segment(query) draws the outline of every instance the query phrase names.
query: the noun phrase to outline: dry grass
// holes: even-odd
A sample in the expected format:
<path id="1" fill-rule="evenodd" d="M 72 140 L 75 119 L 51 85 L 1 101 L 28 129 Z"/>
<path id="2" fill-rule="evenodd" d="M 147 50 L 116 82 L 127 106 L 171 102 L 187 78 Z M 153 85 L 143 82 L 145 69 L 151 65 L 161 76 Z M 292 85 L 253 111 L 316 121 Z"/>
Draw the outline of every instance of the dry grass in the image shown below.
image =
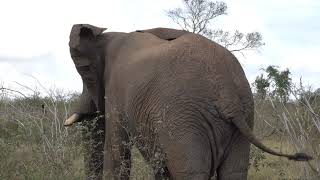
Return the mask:
<path id="1" fill-rule="evenodd" d="M 67 116 L 71 106 L 76 103 L 77 95 L 69 95 L 58 92 L 48 91 L 47 97 L 40 97 L 36 92 L 32 96 L 12 98 L 12 94 L 2 91 L 0 95 L 0 169 L 5 170 L 0 172 L 0 179 L 84 179 L 83 151 L 79 127 L 64 128 L 62 122 Z M 320 144 L 320 123 L 319 116 L 320 106 L 316 103 L 307 103 L 301 104 L 296 101 L 285 105 L 274 100 L 256 101 L 256 115 L 255 134 L 262 139 L 264 143 L 276 150 L 291 153 L 299 151 L 303 151 L 308 153 L 316 158 L 310 164 L 303 162 L 293 162 L 288 160 L 263 153 L 254 147 L 251 155 L 251 164 L 248 178 L 253 180 L 266 179 L 319 179 L 320 161 L 319 162 Z M 133 162 L 132 179 L 153 179 L 151 168 L 147 166 L 137 149 L 133 149 Z M 45 113 L 40 106 L 45 105 Z"/>
<path id="2" fill-rule="evenodd" d="M 56 94 L 53 92 L 46 98 L 42 98 L 36 95 L 20 98 L 10 99 L 9 94 L 2 93 L 0 98 L 0 157 L 1 161 L 0 168 L 6 171 L 0 171 L 0 179 L 78 179 L 84 176 L 83 167 L 81 157 L 82 150 L 81 146 L 80 133 L 76 128 L 70 129 L 63 128 L 62 121 L 67 115 L 69 107 L 74 103 L 68 96 L 61 96 L 61 94 Z M 46 109 L 41 109 L 43 104 Z"/>
<path id="3" fill-rule="evenodd" d="M 138 149 L 135 147 L 133 147 L 131 152 L 132 154 L 132 168 L 131 179 L 134 180 L 152 180 L 154 179 L 152 169 L 144 160 Z"/>
<path id="4" fill-rule="evenodd" d="M 248 178 L 249 179 L 255 180 L 276 179 L 309 179 L 307 178 L 308 174 L 304 169 L 300 167 L 305 165 L 305 162 L 295 162 L 288 160 L 285 158 L 283 158 L 271 155 L 264 153 L 265 159 L 259 161 L 259 170 L 256 169 L 258 168 L 251 167 L 249 171 Z M 271 137 L 267 139 L 262 142 L 264 143 L 275 150 L 284 152 L 285 153 L 291 153 L 296 151 L 288 141 L 282 141 L 277 140 L 277 137 Z"/>
<path id="5" fill-rule="evenodd" d="M 267 145 L 279 151 L 287 153 L 305 152 L 314 157 L 314 160 L 308 163 L 304 162 L 293 162 L 285 159 L 272 156 L 266 154 L 265 159 L 261 159 L 259 163 L 261 166 L 260 171 L 255 172 L 256 168 L 250 168 L 250 179 L 264 179 L 268 177 L 272 179 L 320 179 L 320 158 L 319 154 L 320 150 L 320 120 L 319 116 L 320 112 L 320 101 L 310 101 L 305 97 L 301 96 L 293 101 L 285 104 L 272 99 L 256 101 L 255 106 L 256 111 L 255 132 L 263 141 Z"/>

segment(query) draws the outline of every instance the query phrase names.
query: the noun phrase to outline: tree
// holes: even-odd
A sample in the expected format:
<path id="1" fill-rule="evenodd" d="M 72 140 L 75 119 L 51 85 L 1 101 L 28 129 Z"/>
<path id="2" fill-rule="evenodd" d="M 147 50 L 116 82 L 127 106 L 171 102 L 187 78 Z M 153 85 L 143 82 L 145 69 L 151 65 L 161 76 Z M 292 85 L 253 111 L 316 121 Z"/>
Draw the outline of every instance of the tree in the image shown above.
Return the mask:
<path id="1" fill-rule="evenodd" d="M 184 8 L 176 8 L 172 10 L 167 11 L 167 15 L 177 24 L 184 30 L 202 35 L 218 43 L 227 48 L 232 52 L 241 52 L 245 50 L 256 49 L 264 45 L 262 41 L 262 35 L 258 32 L 253 32 L 245 34 L 240 32 L 236 29 L 233 33 L 219 29 L 210 29 L 211 21 L 220 16 L 227 14 L 227 6 L 225 2 L 219 1 L 214 2 L 209 0 L 183 0 Z"/>
<path id="2" fill-rule="evenodd" d="M 253 84 L 254 88 L 255 87 L 257 91 L 256 93 L 257 97 L 261 99 L 265 99 L 268 91 L 268 89 L 270 86 L 270 84 L 269 79 L 265 78 L 264 77 L 262 73 L 260 76 L 257 76 Z"/>
<path id="3" fill-rule="evenodd" d="M 285 71 L 279 71 L 276 66 L 271 66 L 270 64 L 265 71 L 267 74 L 268 72 L 268 78 L 274 82 L 273 87 L 274 85 L 274 91 L 271 93 L 276 97 L 283 102 L 287 102 L 289 100 L 289 96 L 292 83 L 291 80 L 292 80 L 290 76 L 291 73 L 290 73 L 289 69 L 283 70 Z"/>
<path id="4" fill-rule="evenodd" d="M 271 65 L 266 68 L 267 69 L 262 69 L 266 74 L 267 72 L 267 78 L 264 78 L 263 73 L 259 76 L 257 76 L 255 81 L 252 85 L 256 88 L 257 94 L 257 95 L 263 99 L 265 98 L 267 94 L 268 94 L 272 97 L 276 98 L 283 102 L 287 102 L 289 99 L 292 84 L 292 80 L 290 76 L 291 73 L 290 73 L 289 69 L 283 70 L 285 71 L 281 71 L 275 66 Z M 268 93 L 268 88 L 270 92 Z"/>

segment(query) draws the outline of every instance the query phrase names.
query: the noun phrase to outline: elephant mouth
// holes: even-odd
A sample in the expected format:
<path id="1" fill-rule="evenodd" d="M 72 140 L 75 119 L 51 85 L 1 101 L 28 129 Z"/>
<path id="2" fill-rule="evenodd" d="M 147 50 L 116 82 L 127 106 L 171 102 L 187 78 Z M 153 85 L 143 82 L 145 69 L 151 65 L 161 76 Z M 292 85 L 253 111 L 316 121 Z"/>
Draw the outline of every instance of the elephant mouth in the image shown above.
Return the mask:
<path id="1" fill-rule="evenodd" d="M 64 126 L 69 127 L 67 126 L 71 126 L 75 123 L 78 122 L 83 121 L 85 117 L 87 118 L 89 117 L 90 119 L 95 118 L 96 118 L 100 119 L 105 117 L 104 114 L 99 111 L 97 111 L 95 112 L 86 114 L 78 113 L 73 113 L 70 117 L 65 120 L 64 125 Z"/>

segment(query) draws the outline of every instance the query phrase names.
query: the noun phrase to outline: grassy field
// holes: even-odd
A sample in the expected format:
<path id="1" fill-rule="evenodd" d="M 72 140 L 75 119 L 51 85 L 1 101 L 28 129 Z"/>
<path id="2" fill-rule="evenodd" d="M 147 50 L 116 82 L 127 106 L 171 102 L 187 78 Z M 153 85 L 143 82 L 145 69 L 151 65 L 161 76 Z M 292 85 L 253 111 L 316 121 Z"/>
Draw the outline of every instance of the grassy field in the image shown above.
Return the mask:
<path id="1" fill-rule="evenodd" d="M 12 99 L 6 94 L 1 94 L 0 101 L 0 179 L 40 179 L 52 180 L 61 179 L 84 179 L 83 151 L 79 126 L 75 126 L 70 128 L 65 128 L 62 122 L 67 116 L 73 104 L 77 103 L 75 95 L 65 96 L 54 94 L 45 99 L 38 96 L 34 96 Z M 256 103 L 256 115 L 255 134 L 267 145 L 278 151 L 291 153 L 304 150 L 315 157 L 311 164 L 315 171 L 311 169 L 308 163 L 302 162 L 293 162 L 286 159 L 277 157 L 264 153 L 253 147 L 250 159 L 250 168 L 248 178 L 253 180 L 274 179 L 288 180 L 301 179 L 320 179 L 319 173 L 320 133 L 316 125 L 320 126 L 319 115 L 319 106 L 313 104 L 308 107 L 293 103 L 285 105 L 268 101 L 260 101 Z M 133 148 L 133 164 L 132 179 L 152 179 L 152 173 L 137 150 Z"/>

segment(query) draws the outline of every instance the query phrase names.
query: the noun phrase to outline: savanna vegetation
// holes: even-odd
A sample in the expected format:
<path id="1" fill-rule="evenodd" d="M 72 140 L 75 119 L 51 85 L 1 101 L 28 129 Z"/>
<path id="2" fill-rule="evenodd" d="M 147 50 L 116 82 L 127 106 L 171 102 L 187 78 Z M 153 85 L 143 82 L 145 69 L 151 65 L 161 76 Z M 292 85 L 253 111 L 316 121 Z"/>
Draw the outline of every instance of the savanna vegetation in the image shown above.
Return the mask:
<path id="1" fill-rule="evenodd" d="M 72 106 L 78 103 L 79 94 L 53 90 L 48 90 L 41 94 L 37 91 L 26 87 L 28 91 L 32 90 L 32 94 L 26 95 L 24 91 L 1 87 L 0 89 L 0 179 L 84 179 L 85 175 L 83 158 L 85 153 L 81 139 L 81 123 L 68 128 L 63 126 L 63 122 L 68 116 Z M 253 146 L 251 147 L 249 179 L 320 179 L 320 91 L 304 86 L 302 82 L 298 84 L 292 84 L 289 69 L 282 71 L 276 66 L 268 66 L 256 79 L 252 86 L 255 99 L 255 134 L 267 145 L 278 151 L 289 153 L 298 152 L 305 152 L 313 156 L 314 160 L 307 162 L 294 162 L 286 159 L 273 156 L 263 152 Z M 203 35 L 223 45 L 231 51 L 242 53 L 246 50 L 253 50 L 263 46 L 262 35 L 258 32 L 242 33 L 237 30 L 233 32 L 227 32 L 221 29 L 210 29 L 211 20 L 226 14 L 227 6 L 224 2 L 214 2 L 206 0 L 184 0 L 184 7 L 167 11 L 167 15 L 183 29 Z M 137 150 L 133 147 L 133 164 L 132 179 L 152 179 L 152 172 Z"/>
<path id="2" fill-rule="evenodd" d="M 63 121 L 67 118 L 72 107 L 78 102 L 78 93 L 65 93 L 61 91 L 49 91 L 44 95 L 36 91 L 30 95 L 26 95 L 22 92 L 2 87 L 0 93 L 0 170 L 0 179 L 81 179 L 85 177 L 83 157 L 85 153 L 81 139 L 81 123 L 68 128 L 63 126 Z M 314 160 L 308 162 L 294 162 L 265 153 L 253 146 L 251 148 L 249 179 L 318 179 L 320 175 L 320 91 L 304 87 L 301 82 L 297 88 L 291 82 L 287 98 L 283 101 L 275 92 L 276 87 L 268 87 L 264 96 L 260 95 L 255 81 L 253 88 L 255 99 L 255 134 L 267 145 L 278 151 L 289 153 L 304 151 L 313 156 Z M 133 168 L 132 175 L 133 179 L 152 179 L 152 172 L 137 150 L 133 147 Z M 268 79 L 269 85 L 274 83 L 272 79 Z"/>

